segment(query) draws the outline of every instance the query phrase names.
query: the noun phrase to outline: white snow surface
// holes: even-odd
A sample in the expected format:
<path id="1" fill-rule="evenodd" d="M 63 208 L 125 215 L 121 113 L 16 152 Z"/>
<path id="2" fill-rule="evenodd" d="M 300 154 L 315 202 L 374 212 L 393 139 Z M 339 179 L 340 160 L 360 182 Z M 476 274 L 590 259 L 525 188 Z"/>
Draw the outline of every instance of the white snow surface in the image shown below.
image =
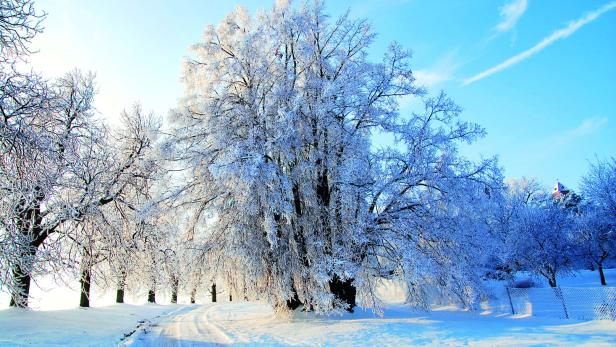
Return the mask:
<path id="1" fill-rule="evenodd" d="M 187 306 L 179 305 L 163 305 L 151 304 L 139 305 L 118 304 L 105 307 L 81 309 L 77 308 L 65 310 L 37 311 L 26 309 L 18 309 L 14 308 L 0 311 L 0 346 L 115 346 L 128 334 L 136 330 L 139 325 L 147 324 L 175 312 L 179 312 Z"/>
<path id="2" fill-rule="evenodd" d="M 500 345 L 542 345 L 609 346 L 616 345 L 616 321 L 595 321 L 587 322 L 526 318 L 520 319 L 510 316 L 496 316 L 456 310 L 452 308 L 443 308 L 430 312 L 414 312 L 403 306 L 390 306 L 385 309 L 383 318 L 376 317 L 370 312 L 361 310 L 355 313 L 334 317 L 317 316 L 311 313 L 296 312 L 290 319 L 277 317 L 268 305 L 257 303 L 240 302 L 201 305 L 145 330 L 125 344 L 129 346 L 205 346 L 209 345 L 304 346 L 372 346 L 390 345 L 394 346 L 427 345 L 455 346 L 466 345 L 489 346 Z"/>
<path id="3" fill-rule="evenodd" d="M 507 315 L 483 315 L 477 312 L 467 312 L 445 307 L 429 312 L 418 312 L 402 306 L 387 306 L 383 318 L 376 317 L 369 311 L 359 310 L 353 314 L 325 317 L 309 313 L 297 312 L 290 318 L 277 317 L 269 306 L 261 303 L 239 302 L 199 305 L 113 305 L 102 308 L 38 311 L 12 309 L 0 311 L 0 346 L 116 346 L 173 346 L 252 345 L 272 346 L 293 345 L 361 346 L 378 345 L 475 345 L 479 346 L 508 345 L 546 345 L 607 346 L 616 345 L 616 322 L 610 321 L 583 322 L 557 319 L 520 318 Z M 137 331 L 122 342 L 123 336 L 139 327 Z"/>

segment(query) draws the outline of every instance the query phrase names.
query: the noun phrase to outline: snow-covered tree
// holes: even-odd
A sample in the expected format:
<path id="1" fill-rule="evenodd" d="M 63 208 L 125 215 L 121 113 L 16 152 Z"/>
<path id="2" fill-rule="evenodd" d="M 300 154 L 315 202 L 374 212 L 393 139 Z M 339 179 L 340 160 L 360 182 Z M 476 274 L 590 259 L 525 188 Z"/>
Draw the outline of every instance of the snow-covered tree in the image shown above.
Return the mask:
<path id="1" fill-rule="evenodd" d="M 615 257 L 616 249 L 616 159 L 612 158 L 605 161 L 598 161 L 592 164 L 589 173 L 582 179 L 582 187 L 583 193 L 588 202 L 584 205 L 581 213 L 578 237 L 581 242 L 580 246 L 583 257 L 592 264 L 597 266 L 599 272 L 601 285 L 606 285 L 604 270 L 604 261 Z"/>
<path id="2" fill-rule="evenodd" d="M 18 72 L 16 61 L 25 61 L 29 53 L 28 44 L 35 35 L 41 31 L 40 24 L 41 15 L 34 10 L 31 0 L 9 0 L 0 2 L 0 81 L 0 150 L 2 155 L 0 169 L 0 284 L 11 292 L 11 306 L 27 306 L 31 276 L 55 263 L 63 264 L 65 255 L 60 250 L 64 240 L 70 239 L 80 223 L 102 206 L 118 200 L 126 186 L 127 179 L 139 172 L 139 163 L 150 142 L 150 133 L 130 131 L 117 143 L 105 142 L 110 133 L 95 117 L 92 106 L 95 89 L 93 75 L 74 71 L 53 82 L 48 82 L 36 74 Z"/>
<path id="3" fill-rule="evenodd" d="M 87 216 L 82 221 L 72 222 L 78 226 L 70 239 L 75 241 L 83 250 L 79 259 L 80 265 L 81 298 L 80 306 L 89 307 L 90 287 L 93 277 L 101 286 L 109 287 L 109 283 L 117 284 L 117 288 L 121 289 L 127 275 L 127 268 L 134 258 L 132 254 L 137 248 L 136 234 L 128 225 L 136 223 L 144 211 L 151 206 L 151 201 L 145 201 L 136 198 L 148 187 L 148 182 L 158 178 L 162 171 L 158 165 L 159 161 L 154 150 L 149 150 L 135 166 L 131 177 L 126 177 L 123 183 L 125 187 L 123 192 L 113 204 L 107 204 L 91 211 L 91 215 Z M 116 132 L 108 134 L 117 145 L 109 148 L 120 157 L 124 150 L 132 145 L 132 134 L 147 134 L 150 142 L 155 143 L 159 123 L 152 114 L 144 115 L 140 108 L 137 104 L 128 112 L 124 111 L 121 115 L 122 125 Z M 116 298 L 123 302 L 123 295 L 120 291 Z M 111 163 L 102 163 L 110 167 Z"/>
<path id="4" fill-rule="evenodd" d="M 185 194 L 215 217 L 203 247 L 213 259 L 223 259 L 219 272 L 230 278 L 230 282 L 243 285 L 247 296 L 263 298 L 279 308 L 303 306 L 321 313 L 344 308 L 353 310 L 357 289 L 365 306 L 379 306 L 373 289 L 379 280 L 396 276 L 404 279 L 409 289 L 409 303 L 419 306 L 426 302 L 427 289 L 432 286 L 466 304 L 473 304 L 480 291 L 475 269 L 485 224 L 480 205 L 490 199 L 491 191 L 500 188 L 502 180 L 493 160 L 469 161 L 458 155 L 457 144 L 474 140 L 484 134 L 483 128 L 459 119 L 460 109 L 443 93 L 434 98 L 426 98 L 424 111 L 399 116 L 398 100 L 402 97 L 423 97 L 424 91 L 415 85 L 408 51 L 393 43 L 380 63 L 368 60 L 368 47 L 376 38 L 366 20 L 354 20 L 347 14 L 333 21 L 327 17 L 320 2 L 299 8 L 280 2 L 270 11 L 262 11 L 252 18 L 242 7 L 227 16 L 218 27 L 209 26 L 185 68 L 186 96 L 171 117 L 175 130 L 175 146 L 195 176 Z M 396 138 L 396 146 L 375 150 L 370 139 L 379 132 Z"/>
<path id="5" fill-rule="evenodd" d="M 3 239 L 2 283 L 10 288 L 12 295 L 11 305 L 26 306 L 31 276 L 39 270 L 38 266 L 55 260 L 47 257 L 54 248 L 55 234 L 71 234 L 79 223 L 96 209 L 115 201 L 122 201 L 121 196 L 131 180 L 140 175 L 143 169 L 142 160 L 150 147 L 152 134 L 148 129 L 132 127 L 114 135 L 95 118 L 92 106 L 95 88 L 93 75 L 75 71 L 49 85 L 41 81 L 35 89 L 3 89 L 1 96 L 3 115 L 0 143 L 3 154 L 0 170 L 0 187 L 2 194 L 0 205 Z M 115 143 L 107 140 L 116 135 Z M 33 84 L 27 77 L 24 82 Z M 45 252 L 38 249 L 44 245 Z"/>
<path id="6" fill-rule="evenodd" d="M 616 158 L 612 158 L 604 161 L 599 161 L 592 163 L 589 173 L 583 178 L 582 185 L 583 195 L 601 209 L 605 215 L 612 223 L 616 223 L 616 189 L 614 188 L 616 185 Z"/>
<path id="7" fill-rule="evenodd" d="M 17 59 L 22 59 L 30 53 L 28 45 L 35 36 L 42 31 L 41 22 L 44 17 L 44 14 L 35 10 L 33 0 L 2 0 L 0 3 L 0 63 L 4 64 L 15 61 Z"/>
<path id="8" fill-rule="evenodd" d="M 76 251 L 68 250 L 64 247 L 61 248 L 62 253 L 67 254 L 67 264 L 78 262 L 78 276 L 80 284 L 80 294 L 79 307 L 90 307 L 91 288 L 95 278 L 99 283 L 106 278 L 101 275 L 105 274 L 99 270 L 101 263 L 107 260 L 108 250 L 107 244 L 108 238 L 114 232 L 110 232 L 114 226 L 105 217 L 100 211 L 95 211 L 99 213 L 89 215 L 81 221 L 78 224 L 73 230 L 74 232 L 69 239 L 70 247 L 76 249 Z"/>
<path id="9" fill-rule="evenodd" d="M 578 218 L 577 228 L 575 234 L 578 253 L 585 265 L 590 265 L 594 270 L 595 266 L 599 273 L 599 277 L 601 285 L 607 285 L 604 271 L 604 265 L 606 261 L 614 257 L 616 250 L 616 240 L 614 223 L 610 223 L 605 217 L 602 210 L 591 204 L 584 204 L 581 213 Z"/>
<path id="10" fill-rule="evenodd" d="M 138 227 L 139 233 L 141 233 L 135 266 L 131 271 L 131 275 L 134 276 L 133 281 L 137 281 L 148 290 L 148 302 L 156 302 L 156 294 L 160 289 L 171 288 L 172 302 L 177 302 L 179 287 L 179 283 L 183 269 L 180 267 L 181 245 L 178 241 L 178 235 L 177 230 L 174 225 L 165 223 L 164 216 L 159 216 L 159 218 L 146 220 L 142 221 Z"/>
<path id="11" fill-rule="evenodd" d="M 511 241 L 516 239 L 516 231 L 515 227 L 519 216 L 522 210 L 528 206 L 539 202 L 546 195 L 539 183 L 533 178 L 523 178 L 519 179 L 509 179 L 504 182 L 506 188 L 498 192 L 501 194 L 495 194 L 492 214 L 492 219 L 490 223 L 491 235 L 491 240 L 495 247 L 490 254 L 490 263 L 486 264 L 487 276 L 502 279 L 511 279 L 514 271 L 520 267 L 512 255 L 514 254 Z"/>
<path id="12" fill-rule="evenodd" d="M 546 278 L 552 287 L 557 287 L 557 277 L 573 270 L 576 256 L 574 234 L 576 226 L 574 211 L 555 200 L 549 194 L 541 194 L 519 205 L 515 210 L 512 223 L 510 225 L 511 229 L 505 244 L 508 251 L 506 254 L 507 260 L 514 270 L 524 270 Z"/>

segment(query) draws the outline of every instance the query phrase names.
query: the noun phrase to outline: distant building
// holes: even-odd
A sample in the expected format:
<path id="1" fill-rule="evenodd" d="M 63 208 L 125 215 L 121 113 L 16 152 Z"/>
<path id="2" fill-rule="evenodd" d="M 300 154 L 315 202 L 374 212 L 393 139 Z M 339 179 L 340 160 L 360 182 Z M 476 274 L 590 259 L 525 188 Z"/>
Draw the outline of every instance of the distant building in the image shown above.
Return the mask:
<path id="1" fill-rule="evenodd" d="M 569 194 L 570 190 L 566 188 L 563 184 L 558 181 L 557 181 L 553 189 L 552 195 L 554 199 L 559 199 L 563 198 Z"/>

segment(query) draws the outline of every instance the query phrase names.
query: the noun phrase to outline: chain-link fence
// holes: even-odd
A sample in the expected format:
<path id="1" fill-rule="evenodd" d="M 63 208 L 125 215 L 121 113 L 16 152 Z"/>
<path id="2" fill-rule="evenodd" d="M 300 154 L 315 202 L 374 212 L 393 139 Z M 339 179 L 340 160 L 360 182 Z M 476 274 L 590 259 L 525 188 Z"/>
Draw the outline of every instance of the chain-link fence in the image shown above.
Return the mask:
<path id="1" fill-rule="evenodd" d="M 616 287 L 576 288 L 559 287 L 555 288 L 506 288 L 512 314 L 526 314 L 541 317 L 549 317 L 585 320 L 592 320 L 601 319 L 616 320 Z"/>

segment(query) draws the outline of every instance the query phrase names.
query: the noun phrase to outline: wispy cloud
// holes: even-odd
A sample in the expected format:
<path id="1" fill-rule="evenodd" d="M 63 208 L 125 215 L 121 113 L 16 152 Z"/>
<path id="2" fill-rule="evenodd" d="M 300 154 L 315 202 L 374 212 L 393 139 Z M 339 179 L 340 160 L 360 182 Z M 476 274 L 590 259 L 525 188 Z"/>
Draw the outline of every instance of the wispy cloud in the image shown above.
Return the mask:
<path id="1" fill-rule="evenodd" d="M 516 23 L 525 12 L 527 8 L 528 2 L 527 0 L 512 0 L 500 8 L 500 12 L 501 22 L 495 26 L 495 29 L 500 32 L 505 32 L 510 30 L 515 27 Z"/>
<path id="2" fill-rule="evenodd" d="M 565 27 L 554 32 L 531 48 L 516 55 L 493 67 L 483 71 L 471 77 L 464 80 L 463 85 L 468 85 L 496 73 L 508 68 L 534 55 L 557 41 L 568 37 L 585 25 L 595 20 L 605 13 L 615 8 L 616 8 L 616 1 L 613 1 L 593 11 L 588 13 L 581 18 L 571 23 Z"/>
<path id="3" fill-rule="evenodd" d="M 588 118 L 583 121 L 579 126 L 573 129 L 568 132 L 568 137 L 571 139 L 575 139 L 575 138 L 591 134 L 600 129 L 608 122 L 608 117 L 603 117 L 599 118 L 593 117 L 595 118 Z"/>
<path id="4" fill-rule="evenodd" d="M 437 71 L 417 70 L 413 73 L 419 84 L 429 87 L 437 85 L 441 83 L 450 79 L 450 75 L 448 73 L 444 73 Z"/>
<path id="5" fill-rule="evenodd" d="M 413 75 L 416 79 L 417 85 L 424 87 L 429 91 L 436 88 L 443 83 L 456 79 L 454 75 L 457 69 L 467 62 L 461 60 L 458 53 L 459 51 L 459 46 L 438 57 L 435 62 L 426 67 L 419 69 L 413 71 Z M 404 110 L 414 109 L 414 108 L 423 106 L 421 99 L 415 96 L 410 95 L 399 98 L 400 108 Z"/>
<path id="6" fill-rule="evenodd" d="M 452 80 L 457 69 L 467 62 L 461 60 L 459 56 L 459 47 L 457 47 L 440 56 L 434 63 L 427 67 L 413 71 L 413 74 L 419 84 L 428 88 L 434 87 L 442 83 Z"/>
<path id="7" fill-rule="evenodd" d="M 602 129 L 608 122 L 608 117 L 592 117 L 583 120 L 581 124 L 575 128 L 568 130 L 552 137 L 545 146 L 548 152 L 551 152 L 574 141 L 576 139 L 590 135 Z"/>

